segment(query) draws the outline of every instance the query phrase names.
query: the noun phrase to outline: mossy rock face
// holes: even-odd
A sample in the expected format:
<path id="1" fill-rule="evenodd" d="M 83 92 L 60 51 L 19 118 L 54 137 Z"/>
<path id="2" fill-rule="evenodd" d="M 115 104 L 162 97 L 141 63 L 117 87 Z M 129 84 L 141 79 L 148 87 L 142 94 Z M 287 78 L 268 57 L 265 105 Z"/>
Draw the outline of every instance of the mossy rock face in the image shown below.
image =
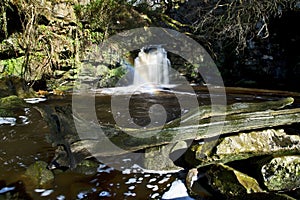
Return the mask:
<path id="1" fill-rule="evenodd" d="M 47 163 L 43 161 L 36 161 L 36 162 L 30 165 L 27 169 L 25 173 L 25 175 L 31 179 L 35 185 L 40 186 L 47 184 L 54 180 L 54 176 L 52 172 L 53 171 L 48 170 L 47 167 Z"/>
<path id="2" fill-rule="evenodd" d="M 288 190 L 292 190 L 299 187 L 300 183 L 300 156 L 284 156 L 282 157 L 278 157 L 273 159 L 267 164 L 262 167 L 261 171 L 264 179 L 264 183 L 269 190 L 272 191 Z"/>
<path id="3" fill-rule="evenodd" d="M 25 98 L 34 97 L 36 96 L 34 91 L 29 87 L 27 86 L 25 81 L 22 78 L 14 76 L 8 76 L 0 78 L 0 98 L 3 97 L 12 96 L 10 95 L 15 95 L 21 98 Z"/>
<path id="4" fill-rule="evenodd" d="M 255 179 L 245 174 L 225 165 L 221 164 L 216 164 L 218 165 L 214 165 L 207 171 L 207 175 L 210 181 L 210 184 L 213 189 L 219 192 L 224 195 L 229 196 L 236 196 L 243 195 L 251 193 L 263 192 L 258 183 Z"/>

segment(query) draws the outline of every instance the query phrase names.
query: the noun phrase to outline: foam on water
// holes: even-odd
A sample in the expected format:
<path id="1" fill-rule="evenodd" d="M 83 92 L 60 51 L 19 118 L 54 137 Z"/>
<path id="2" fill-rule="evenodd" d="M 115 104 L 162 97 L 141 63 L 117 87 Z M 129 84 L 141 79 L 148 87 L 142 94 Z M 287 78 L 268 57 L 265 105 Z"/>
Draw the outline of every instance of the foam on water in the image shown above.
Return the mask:
<path id="1" fill-rule="evenodd" d="M 16 123 L 16 118 L 10 117 L 0 117 L 0 125 L 3 125 L 1 124 L 5 125 L 9 125 L 14 126 Z"/>
<path id="2" fill-rule="evenodd" d="M 101 191 L 99 194 L 100 197 L 111 197 L 111 196 L 110 192 L 106 191 Z"/>
<path id="3" fill-rule="evenodd" d="M 12 191 L 16 188 L 14 187 L 4 187 L 0 189 L 0 194 L 6 193 L 7 192 Z"/>
<path id="4" fill-rule="evenodd" d="M 34 104 L 41 102 L 46 101 L 46 98 L 27 98 L 23 100 L 27 103 Z"/>

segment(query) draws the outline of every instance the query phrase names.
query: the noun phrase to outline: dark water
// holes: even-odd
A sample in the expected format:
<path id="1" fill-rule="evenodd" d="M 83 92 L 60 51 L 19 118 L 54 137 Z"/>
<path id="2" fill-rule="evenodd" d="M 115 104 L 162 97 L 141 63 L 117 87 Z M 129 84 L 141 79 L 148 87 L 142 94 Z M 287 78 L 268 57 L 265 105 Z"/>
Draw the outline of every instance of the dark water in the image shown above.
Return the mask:
<path id="1" fill-rule="evenodd" d="M 0 125 L 0 199 L 4 199 L 17 192 L 26 199 L 30 197 L 34 199 L 160 199 L 162 195 L 179 174 L 175 173 L 147 172 L 136 173 L 139 169 L 132 167 L 132 161 L 126 155 L 113 159 L 121 164 L 122 171 L 116 170 L 104 164 L 99 164 L 96 174 L 88 175 L 68 171 L 55 175 L 54 182 L 41 188 L 37 188 L 24 174 L 28 166 L 38 160 L 41 160 L 49 163 L 53 157 L 55 148 L 45 139 L 50 133 L 50 129 L 39 113 L 35 108 L 39 104 L 35 104 L 16 111 L 19 117 L 16 120 L 15 124 Z M 166 107 L 167 113 L 167 120 L 171 120 L 179 116 L 182 111 L 174 95 L 168 93 L 151 96 L 140 95 L 132 96 L 129 106 L 132 118 L 141 126 L 149 123 L 149 116 L 145 113 L 153 104 L 158 103 L 162 104 Z M 96 109 L 99 122 L 104 125 L 113 124 L 114 120 L 111 111 L 110 105 L 111 99 L 110 95 L 99 95 L 96 99 Z M 259 94 L 255 95 L 245 92 L 238 95 L 232 93 L 227 96 L 230 103 L 234 102 L 245 101 L 252 102 L 264 100 L 277 99 L 276 95 L 265 95 Z M 49 99 L 41 104 L 58 105 L 63 105 L 71 102 L 71 96 Z M 200 105 L 209 104 L 209 94 L 198 89 L 197 96 Z"/>

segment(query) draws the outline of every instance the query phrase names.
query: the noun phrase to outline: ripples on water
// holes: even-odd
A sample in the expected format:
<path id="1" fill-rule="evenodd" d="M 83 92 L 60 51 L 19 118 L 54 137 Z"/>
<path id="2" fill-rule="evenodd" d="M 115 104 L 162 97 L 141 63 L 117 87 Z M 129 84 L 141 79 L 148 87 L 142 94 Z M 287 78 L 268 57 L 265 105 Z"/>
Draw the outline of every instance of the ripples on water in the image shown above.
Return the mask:
<path id="1" fill-rule="evenodd" d="M 16 111 L 19 117 L 0 117 L 0 198 L 9 198 L 18 192 L 19 197 L 24 197 L 25 199 L 30 197 L 34 199 L 59 199 L 57 200 L 69 199 L 160 199 L 165 190 L 167 189 L 175 178 L 176 173 L 167 173 L 148 171 L 143 170 L 132 162 L 132 160 L 124 155 L 116 160 L 121 166 L 122 171 L 119 171 L 109 166 L 99 163 L 96 174 L 92 175 L 86 175 L 69 171 L 56 174 L 55 179 L 53 183 L 42 188 L 36 188 L 24 175 L 27 167 L 31 164 L 38 160 L 42 160 L 48 163 L 53 158 L 55 149 L 47 142 L 46 137 L 50 132 L 49 128 L 40 115 L 40 113 L 32 107 Z"/>
<path id="2" fill-rule="evenodd" d="M 17 117 L 0 117 L 0 199 L 4 199 L 18 192 L 21 197 L 23 193 L 24 199 L 29 198 L 29 196 L 34 199 L 55 199 L 59 200 L 68 199 L 145 199 L 161 199 L 162 196 L 171 185 L 173 181 L 177 179 L 178 173 L 163 173 L 150 171 L 146 171 L 137 166 L 132 160 L 124 155 L 115 160 L 121 165 L 121 171 L 116 170 L 110 166 L 99 163 L 97 171 L 94 175 L 86 175 L 69 171 L 55 174 L 55 179 L 53 183 L 42 188 L 36 188 L 24 175 L 26 168 L 37 160 L 41 160 L 49 163 L 54 156 L 55 148 L 47 141 L 46 137 L 50 132 L 49 128 L 41 116 L 39 112 L 32 107 L 27 108 L 17 111 Z M 109 124 L 111 121 L 106 119 L 112 116 L 106 104 L 111 100 L 108 98 L 103 98 L 96 110 L 106 114 L 100 116 L 99 119 Z M 45 100 L 43 99 L 31 99 L 26 102 L 33 104 Z M 246 98 L 236 99 L 234 101 L 241 101 Z M 249 100 L 253 101 L 253 97 Z M 208 98 L 205 96 L 204 100 Z"/>

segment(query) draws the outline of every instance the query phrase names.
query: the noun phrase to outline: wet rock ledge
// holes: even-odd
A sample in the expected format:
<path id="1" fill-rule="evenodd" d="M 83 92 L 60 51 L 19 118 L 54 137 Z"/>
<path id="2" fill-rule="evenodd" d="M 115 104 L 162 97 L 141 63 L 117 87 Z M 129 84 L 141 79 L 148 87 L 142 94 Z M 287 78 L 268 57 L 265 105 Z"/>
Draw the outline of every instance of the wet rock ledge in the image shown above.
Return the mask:
<path id="1" fill-rule="evenodd" d="M 131 137 L 116 126 L 111 125 L 102 127 L 106 134 L 106 139 L 108 138 L 121 148 L 132 151 L 145 150 L 144 167 L 148 169 L 165 170 L 184 168 L 187 172 L 185 183 L 190 195 L 197 199 L 261 199 L 266 197 L 274 199 L 299 199 L 300 173 L 300 137 L 299 133 L 300 109 L 293 105 L 294 99 L 290 97 L 276 100 L 256 103 L 240 103 L 228 105 L 223 129 L 219 136 L 205 134 L 208 126 L 215 126 L 208 120 L 213 116 L 225 115 L 221 108 L 213 113 L 208 106 L 199 107 L 200 114 L 193 110 L 180 118 L 185 126 L 178 127 L 178 120 L 170 121 L 163 130 L 147 140 L 142 135 L 150 134 L 157 129 L 143 131 L 130 129 L 131 134 L 138 133 L 140 137 Z M 45 105 L 38 108 L 53 131 L 48 140 L 57 146 L 57 153 L 48 167 L 54 164 L 54 168 L 61 167 L 69 169 L 82 171 L 81 164 L 93 156 L 86 150 L 96 147 L 106 141 L 101 139 L 98 135 L 89 137 L 97 140 L 84 140 L 77 135 L 74 120 L 79 123 L 90 125 L 90 123 L 84 120 L 70 105 L 53 107 Z M 171 154 L 182 149 L 186 152 L 177 160 L 171 160 Z M 109 152 L 101 152 L 103 156 L 120 155 L 120 151 L 111 151 Z M 197 129 L 197 136 L 193 138 L 191 132 Z M 192 140 L 192 145 L 186 145 Z M 193 127 L 194 122 L 199 122 Z"/>

